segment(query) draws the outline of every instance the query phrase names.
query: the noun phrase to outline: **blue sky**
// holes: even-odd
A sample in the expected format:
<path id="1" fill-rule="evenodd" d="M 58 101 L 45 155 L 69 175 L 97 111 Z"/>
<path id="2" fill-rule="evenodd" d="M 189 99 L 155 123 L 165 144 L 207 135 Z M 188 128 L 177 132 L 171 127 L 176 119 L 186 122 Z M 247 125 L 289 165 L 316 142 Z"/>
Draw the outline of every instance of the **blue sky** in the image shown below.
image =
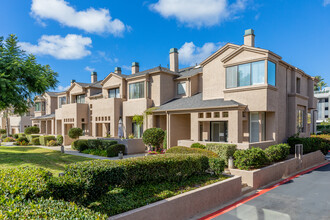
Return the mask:
<path id="1" fill-rule="evenodd" d="M 188 66 L 201 61 L 225 43 L 229 42 L 242 45 L 244 30 L 250 28 L 255 29 L 256 41 L 256 46 L 270 50 L 282 56 L 285 61 L 300 68 L 312 76 L 321 75 L 330 86 L 330 0 L 232 0 L 151 0 L 147 1 L 127 0 L 100 0 L 96 1 L 86 0 L 1 0 L 0 15 L 0 36 L 7 36 L 12 33 L 17 35 L 23 48 L 29 52 L 36 54 L 38 61 L 43 64 L 49 64 L 59 75 L 59 91 L 69 85 L 71 79 L 82 82 L 90 82 L 90 71 L 96 70 L 101 80 L 118 66 L 122 67 L 123 74 L 130 74 L 131 63 L 135 61 L 140 63 L 140 70 L 151 68 L 158 65 L 167 66 L 169 62 L 168 53 L 170 48 L 175 47 L 179 49 L 180 68 Z"/>

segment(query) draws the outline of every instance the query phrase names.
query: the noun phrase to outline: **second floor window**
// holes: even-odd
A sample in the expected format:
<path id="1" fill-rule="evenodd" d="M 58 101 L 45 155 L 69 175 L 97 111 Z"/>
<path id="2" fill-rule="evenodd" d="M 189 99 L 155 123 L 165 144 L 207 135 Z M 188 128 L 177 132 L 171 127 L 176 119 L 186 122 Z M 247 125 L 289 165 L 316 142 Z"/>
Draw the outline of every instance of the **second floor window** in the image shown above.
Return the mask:
<path id="1" fill-rule="evenodd" d="M 180 82 L 182 83 L 178 83 L 177 86 L 177 94 L 180 95 L 185 95 L 186 93 L 186 83 L 184 82 Z"/>
<path id="2" fill-rule="evenodd" d="M 296 80 L 296 93 L 300 93 L 300 78 L 297 77 Z"/>
<path id="3" fill-rule="evenodd" d="M 45 102 L 38 102 L 36 103 L 35 104 L 35 111 L 45 111 Z"/>
<path id="4" fill-rule="evenodd" d="M 85 95 L 77 95 L 76 98 L 76 103 L 85 103 Z"/>
<path id="5" fill-rule="evenodd" d="M 129 84 L 129 98 L 131 99 L 144 98 L 144 82 L 137 82 L 139 83 L 135 83 Z"/>
<path id="6" fill-rule="evenodd" d="M 109 89 L 109 93 L 108 97 L 111 98 L 120 98 L 120 95 L 119 88 L 115 88 L 113 89 Z"/>
<path id="7" fill-rule="evenodd" d="M 61 106 L 65 104 L 66 104 L 66 97 L 60 97 L 59 100 L 59 108 L 63 107 Z"/>
<path id="8" fill-rule="evenodd" d="M 226 88 L 232 88 L 246 86 L 262 84 L 266 83 L 265 82 L 265 61 L 260 61 L 256 62 L 244 64 L 243 64 L 235 66 L 229 67 L 226 69 Z"/>

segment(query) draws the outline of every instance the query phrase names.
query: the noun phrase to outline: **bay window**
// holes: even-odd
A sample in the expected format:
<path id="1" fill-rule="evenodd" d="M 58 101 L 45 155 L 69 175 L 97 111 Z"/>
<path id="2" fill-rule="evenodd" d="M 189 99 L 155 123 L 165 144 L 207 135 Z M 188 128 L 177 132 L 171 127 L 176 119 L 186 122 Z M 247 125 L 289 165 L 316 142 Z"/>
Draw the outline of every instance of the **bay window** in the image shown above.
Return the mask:
<path id="1" fill-rule="evenodd" d="M 268 74 L 267 76 L 268 80 L 268 84 L 275 86 L 276 86 L 276 64 L 270 61 L 268 61 L 268 66 L 267 70 Z"/>
<path id="2" fill-rule="evenodd" d="M 129 84 L 129 98 L 132 99 L 144 98 L 144 82 L 139 82 L 135 83 Z"/>

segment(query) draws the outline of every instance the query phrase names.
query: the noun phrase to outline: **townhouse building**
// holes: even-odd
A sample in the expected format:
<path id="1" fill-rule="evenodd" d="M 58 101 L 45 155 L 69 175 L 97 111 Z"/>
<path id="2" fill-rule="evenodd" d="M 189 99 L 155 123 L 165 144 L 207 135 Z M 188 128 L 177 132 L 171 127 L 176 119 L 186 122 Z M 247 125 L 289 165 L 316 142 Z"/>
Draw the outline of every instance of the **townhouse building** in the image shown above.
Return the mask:
<path id="1" fill-rule="evenodd" d="M 108 135 L 115 137 L 121 136 L 119 127 L 123 127 L 123 136 L 134 134 L 135 138 L 140 138 L 144 130 L 151 127 L 159 127 L 167 131 L 167 139 L 168 147 L 179 145 L 189 146 L 195 142 L 207 143 L 216 142 L 235 143 L 240 148 L 247 148 L 253 146 L 265 147 L 275 143 L 285 142 L 287 138 L 294 134 L 298 133 L 302 136 L 310 136 L 312 124 L 311 120 L 307 120 L 318 102 L 314 97 L 314 78 L 308 75 L 303 71 L 283 61 L 281 57 L 272 51 L 255 47 L 255 37 L 253 29 L 245 30 L 244 45 L 239 45 L 228 43 L 198 65 L 186 68 L 179 69 L 179 53 L 175 47 L 170 50 L 169 59 L 170 63 L 169 68 L 159 66 L 143 71 L 139 71 L 139 63 L 133 61 L 131 74 L 123 74 L 120 67 L 116 67 L 115 71 L 111 73 L 102 80 L 98 81 L 96 72 L 91 72 L 91 83 L 82 83 L 72 80 L 69 90 L 58 93 L 46 93 L 36 99 L 35 117 L 32 123 L 41 127 L 41 133 L 64 135 L 67 144 L 71 141 L 66 134 L 71 127 L 79 127 L 83 129 L 86 136 L 99 137 L 104 137 Z M 134 116 L 143 116 L 143 124 L 134 121 Z"/>
<path id="2" fill-rule="evenodd" d="M 32 126 L 32 120 L 31 120 L 34 116 L 34 109 L 33 107 L 29 109 L 29 111 L 21 115 L 17 114 L 14 113 L 13 110 L 9 110 L 7 114 L 5 111 L 1 111 L 0 114 L 0 129 L 7 129 L 7 116 L 8 118 L 9 130 L 9 134 L 13 135 L 14 134 L 20 133 L 24 133 L 25 128 Z"/>
<path id="3" fill-rule="evenodd" d="M 329 107 L 330 91 L 330 87 L 327 87 L 320 91 L 315 91 L 315 99 L 316 97 L 318 101 L 317 106 L 317 118 L 316 123 L 319 124 L 320 124 L 325 121 L 329 118 Z"/>

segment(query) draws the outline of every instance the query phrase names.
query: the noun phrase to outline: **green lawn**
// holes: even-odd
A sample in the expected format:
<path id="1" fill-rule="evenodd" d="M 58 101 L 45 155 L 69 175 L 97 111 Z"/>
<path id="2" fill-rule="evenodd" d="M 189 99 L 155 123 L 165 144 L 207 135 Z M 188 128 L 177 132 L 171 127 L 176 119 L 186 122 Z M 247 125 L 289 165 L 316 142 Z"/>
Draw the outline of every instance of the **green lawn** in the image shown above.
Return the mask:
<path id="1" fill-rule="evenodd" d="M 37 147 L 23 146 L 12 147 L 0 146 L 0 169 L 5 168 L 21 167 L 28 166 L 45 168 L 51 172 L 56 175 L 64 170 L 65 165 L 76 162 L 91 160 L 93 160 L 89 158 L 83 157 L 73 155 L 63 154 L 58 151 L 50 150 Z"/>

